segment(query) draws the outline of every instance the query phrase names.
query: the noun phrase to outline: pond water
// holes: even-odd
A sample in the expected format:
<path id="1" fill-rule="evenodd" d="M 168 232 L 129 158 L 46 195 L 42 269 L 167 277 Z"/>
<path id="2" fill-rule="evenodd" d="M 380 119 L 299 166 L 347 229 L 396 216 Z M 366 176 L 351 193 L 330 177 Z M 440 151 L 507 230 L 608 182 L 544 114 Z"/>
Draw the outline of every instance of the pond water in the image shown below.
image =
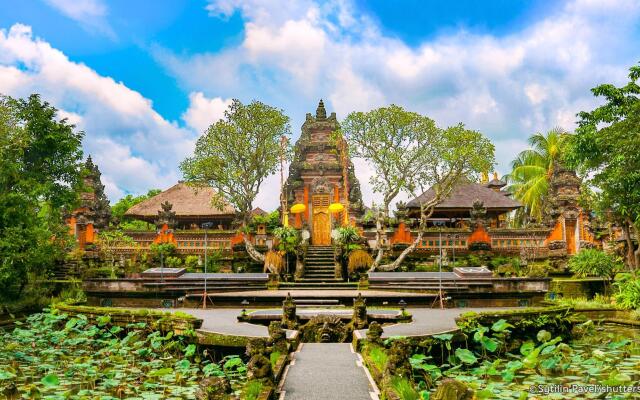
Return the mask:
<path id="1" fill-rule="evenodd" d="M 94 324 L 82 315 L 72 317 L 45 312 L 30 316 L 25 323 L 10 331 L 0 331 L 0 398 L 86 399 L 194 399 L 199 379 L 205 376 L 226 375 L 231 379 L 232 385 L 239 388 L 246 377 L 246 365 L 237 355 L 214 361 L 205 353 L 197 352 L 189 337 L 162 334 L 149 328 L 143 323 L 130 324 L 125 327 L 110 325 L 110 317 L 98 317 Z"/>
<path id="2" fill-rule="evenodd" d="M 486 361 L 475 367 L 453 369 L 448 371 L 443 370 L 443 375 L 466 381 L 477 390 L 479 398 L 520 399 L 565 399 L 569 398 L 590 399 L 640 399 L 640 330 L 614 325 L 604 325 L 591 327 L 584 336 L 570 341 L 567 346 L 560 344 L 549 346 L 541 351 L 539 361 L 534 365 L 526 365 L 520 368 L 513 368 L 526 359 L 522 354 L 508 354 L 497 360 Z M 637 392 L 633 393 L 615 393 L 621 386 Z M 607 396 L 604 391 L 610 391 Z"/>

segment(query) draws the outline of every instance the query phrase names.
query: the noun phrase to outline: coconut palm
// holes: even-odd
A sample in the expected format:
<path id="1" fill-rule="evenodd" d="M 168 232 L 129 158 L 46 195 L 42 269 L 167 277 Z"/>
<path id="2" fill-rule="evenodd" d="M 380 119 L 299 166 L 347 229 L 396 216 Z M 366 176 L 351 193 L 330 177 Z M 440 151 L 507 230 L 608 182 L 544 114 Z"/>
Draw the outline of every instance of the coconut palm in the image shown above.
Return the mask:
<path id="1" fill-rule="evenodd" d="M 509 184 L 508 189 L 516 199 L 524 204 L 524 213 L 534 220 L 541 221 L 543 206 L 548 190 L 549 181 L 555 165 L 561 157 L 566 141 L 567 132 L 561 128 L 556 127 L 545 134 L 537 133 L 531 136 L 528 141 L 531 148 L 521 152 L 511 163 L 512 172 L 504 177 Z"/>

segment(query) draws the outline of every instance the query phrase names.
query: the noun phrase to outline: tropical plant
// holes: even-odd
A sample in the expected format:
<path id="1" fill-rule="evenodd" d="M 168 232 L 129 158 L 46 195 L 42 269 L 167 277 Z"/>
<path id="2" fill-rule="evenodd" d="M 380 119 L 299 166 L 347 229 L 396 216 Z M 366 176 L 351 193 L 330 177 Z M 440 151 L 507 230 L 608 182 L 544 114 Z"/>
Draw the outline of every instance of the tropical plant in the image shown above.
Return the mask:
<path id="1" fill-rule="evenodd" d="M 640 152 L 637 151 L 640 140 L 640 86 L 637 82 L 640 78 L 640 64 L 631 67 L 629 73 L 629 82 L 619 88 L 612 84 L 602 84 L 592 89 L 592 93 L 598 97 L 603 97 L 604 103 L 592 110 L 579 113 L 578 127 L 571 141 L 567 159 L 570 163 L 575 166 L 587 177 L 589 184 L 598 189 L 598 209 L 602 210 L 605 217 L 622 227 L 626 237 L 628 265 L 636 268 L 640 268 L 640 247 L 635 248 L 631 231 L 635 232 L 636 237 L 640 237 L 640 162 Z"/>
<path id="2" fill-rule="evenodd" d="M 176 254 L 177 249 L 174 243 L 154 243 L 149 246 L 151 256 L 154 262 L 160 263 L 166 261 L 167 258 Z"/>
<path id="3" fill-rule="evenodd" d="M 84 134 L 59 115 L 58 110 L 40 99 L 39 95 L 35 94 L 26 99 L 15 99 L 0 95 L 0 288 L 0 302 L 15 300 L 21 297 L 29 285 L 40 285 L 30 277 L 42 281 L 57 262 L 64 259 L 64 254 L 72 244 L 68 227 L 64 221 L 63 213 L 76 207 L 81 186 L 82 155 L 81 142 Z"/>
<path id="4" fill-rule="evenodd" d="M 548 185 L 555 165 L 561 160 L 566 147 L 568 133 L 561 128 L 554 128 L 545 134 L 537 133 L 530 137 L 528 141 L 531 148 L 520 152 L 511 164 L 512 171 L 503 178 L 509 183 L 507 190 L 513 193 L 514 197 L 525 205 L 524 211 L 532 219 L 538 222 L 542 220 L 543 209 L 548 191 Z"/>
<path id="5" fill-rule="evenodd" d="M 370 268 L 374 261 L 370 254 L 366 251 L 357 249 L 350 252 L 348 256 L 348 272 L 351 274 L 358 271 L 366 270 Z"/>
<path id="6" fill-rule="evenodd" d="M 614 296 L 617 306 L 624 309 L 635 309 L 640 308 L 640 278 L 634 276 L 630 274 L 625 274 L 618 279 L 615 283 L 618 291 Z"/>
<path id="7" fill-rule="evenodd" d="M 161 189 L 150 189 L 145 195 L 135 196 L 129 194 L 117 201 L 111 208 L 112 223 L 118 228 L 124 230 L 149 230 L 149 223 L 139 220 L 135 220 L 125 216 L 126 211 L 135 205 L 160 193 Z"/>
<path id="8" fill-rule="evenodd" d="M 357 228 L 353 226 L 344 226 L 336 229 L 333 237 L 334 241 L 337 245 L 342 246 L 344 250 L 347 250 L 349 245 L 357 244 L 360 239 L 360 235 Z"/>
<path id="9" fill-rule="evenodd" d="M 282 137 L 290 135 L 289 118 L 280 110 L 257 101 L 246 105 L 234 98 L 222 119 L 213 123 L 197 141 L 193 156 L 185 159 L 180 166 L 186 180 L 195 186 L 211 186 L 217 191 L 212 201 L 213 205 L 221 209 L 226 201 L 236 208 L 245 230 L 250 224 L 254 201 L 265 178 L 276 172 L 281 156 L 289 158 L 291 146 L 286 145 L 283 152 Z M 264 255 L 258 252 L 244 234 L 244 241 L 249 256 L 259 262 L 264 262 Z"/>
<path id="10" fill-rule="evenodd" d="M 299 231 L 293 227 L 290 226 L 274 228 L 273 234 L 279 241 L 278 245 L 278 249 L 287 253 L 294 253 L 297 247 L 301 241 L 301 237 Z"/>
<path id="11" fill-rule="evenodd" d="M 610 279 L 616 271 L 621 268 L 621 263 L 609 254 L 597 249 L 584 249 L 579 252 L 570 259 L 568 264 L 569 268 L 574 274 L 577 277 L 586 277 L 588 276 L 601 277 L 606 279 Z"/>

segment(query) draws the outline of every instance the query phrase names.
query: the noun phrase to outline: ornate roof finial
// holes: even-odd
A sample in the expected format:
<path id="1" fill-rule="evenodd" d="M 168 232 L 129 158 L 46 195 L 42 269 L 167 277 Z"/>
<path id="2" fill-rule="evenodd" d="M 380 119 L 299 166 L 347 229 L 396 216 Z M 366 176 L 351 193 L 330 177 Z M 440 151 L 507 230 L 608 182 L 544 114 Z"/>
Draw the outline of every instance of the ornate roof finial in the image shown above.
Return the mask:
<path id="1" fill-rule="evenodd" d="M 316 112 L 316 119 L 326 119 L 327 116 L 325 107 L 322 99 L 320 99 Z"/>

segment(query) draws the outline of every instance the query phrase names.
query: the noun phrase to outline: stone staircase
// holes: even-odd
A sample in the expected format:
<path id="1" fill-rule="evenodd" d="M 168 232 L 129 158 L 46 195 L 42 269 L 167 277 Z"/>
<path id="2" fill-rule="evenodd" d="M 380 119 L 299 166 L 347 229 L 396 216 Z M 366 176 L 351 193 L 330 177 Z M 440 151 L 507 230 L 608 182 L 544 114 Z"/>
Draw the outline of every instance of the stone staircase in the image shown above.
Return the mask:
<path id="1" fill-rule="evenodd" d="M 352 290 L 357 287 L 357 282 L 349 283 L 335 277 L 335 272 L 334 255 L 332 246 L 309 246 L 305 259 L 305 271 L 304 276 L 291 283 L 280 283 L 280 289 L 314 289 L 333 290 L 348 289 Z"/>

